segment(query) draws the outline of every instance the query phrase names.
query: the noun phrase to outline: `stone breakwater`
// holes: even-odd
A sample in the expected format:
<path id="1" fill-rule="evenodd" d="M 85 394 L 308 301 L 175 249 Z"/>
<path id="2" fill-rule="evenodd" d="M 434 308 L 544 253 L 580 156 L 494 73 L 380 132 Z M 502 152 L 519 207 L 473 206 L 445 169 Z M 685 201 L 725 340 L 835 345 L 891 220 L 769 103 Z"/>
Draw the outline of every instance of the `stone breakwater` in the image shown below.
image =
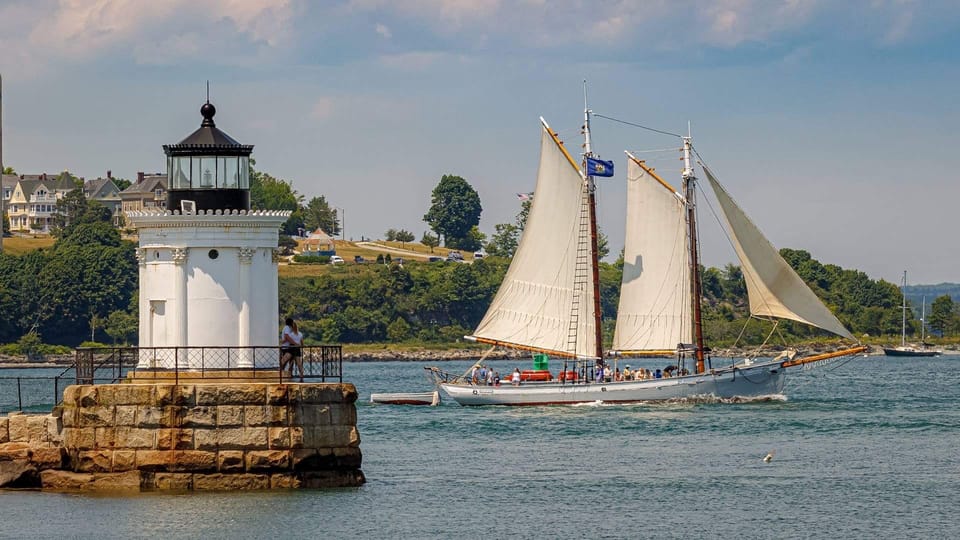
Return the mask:
<path id="1" fill-rule="evenodd" d="M 238 490 L 358 486 L 366 481 L 361 470 L 360 436 L 356 427 L 356 388 L 351 384 L 290 384 L 234 383 L 226 384 L 129 384 L 69 386 L 64 393 L 64 404 L 48 416 L 13 415 L 0 420 L 0 487 L 32 487 L 58 491 Z"/>

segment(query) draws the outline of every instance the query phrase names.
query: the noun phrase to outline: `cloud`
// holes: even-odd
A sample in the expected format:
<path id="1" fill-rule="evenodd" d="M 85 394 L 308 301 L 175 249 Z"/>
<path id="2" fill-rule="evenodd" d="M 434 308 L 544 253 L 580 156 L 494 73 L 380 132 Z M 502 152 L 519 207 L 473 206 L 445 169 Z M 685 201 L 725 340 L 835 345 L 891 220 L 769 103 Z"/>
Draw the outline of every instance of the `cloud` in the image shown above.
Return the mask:
<path id="1" fill-rule="evenodd" d="M 379 61 L 381 65 L 393 69 L 409 71 L 419 71 L 427 69 L 433 66 L 449 55 L 444 53 L 432 52 L 410 52 L 406 53 L 380 56 Z"/>
<path id="2" fill-rule="evenodd" d="M 385 25 L 381 23 L 377 23 L 375 29 L 376 33 L 382 37 L 389 40 L 392 36 L 390 29 Z"/>
<path id="3" fill-rule="evenodd" d="M 0 7 L 0 30 L 8 30 L 14 34 L 9 38 L 14 47 L 3 47 L 4 55 L 19 54 L 35 64 L 59 60 L 71 62 L 95 60 L 104 56 L 128 55 L 132 52 L 135 60 L 142 63 L 164 63 L 209 48 L 224 50 L 220 43 L 232 41 L 263 48 L 280 47 L 289 41 L 291 22 L 296 12 L 291 0 L 174 0 L 152 1 L 130 0 L 59 0 L 59 2 L 41 1 L 28 8 L 26 3 Z M 7 28 L 10 20 L 16 21 L 16 26 Z"/>
<path id="4" fill-rule="evenodd" d="M 327 96 L 321 96 L 315 101 L 311 110 L 311 115 L 314 119 L 321 120 L 329 119 L 335 111 L 335 105 L 334 98 Z"/>

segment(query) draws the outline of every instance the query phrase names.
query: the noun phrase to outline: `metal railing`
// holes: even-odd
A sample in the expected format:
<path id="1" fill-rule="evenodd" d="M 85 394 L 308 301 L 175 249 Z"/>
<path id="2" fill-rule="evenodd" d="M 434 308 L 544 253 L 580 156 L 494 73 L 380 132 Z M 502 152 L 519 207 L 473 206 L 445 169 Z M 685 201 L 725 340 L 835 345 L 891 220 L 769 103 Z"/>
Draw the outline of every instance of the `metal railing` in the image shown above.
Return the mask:
<path id="1" fill-rule="evenodd" d="M 62 401 L 61 391 L 69 384 L 116 383 L 135 370 L 134 378 L 139 381 L 168 381 L 178 384 L 182 380 L 254 380 L 268 382 L 275 380 L 279 383 L 300 381 L 301 374 L 295 358 L 281 369 L 280 362 L 285 350 L 278 347 L 99 347 L 75 349 L 74 363 L 55 376 L 0 376 L 0 415 L 11 411 L 46 410 Z M 301 347 L 303 381 L 342 382 L 342 349 L 340 345 L 318 345 Z M 41 397 L 52 387 L 53 398 L 50 402 Z"/>
<path id="2" fill-rule="evenodd" d="M 269 380 L 275 377 L 280 382 L 304 379 L 342 382 L 342 349 L 340 345 L 317 345 L 300 347 L 299 363 L 296 354 L 282 367 L 281 360 L 288 350 L 278 347 L 217 347 L 112 347 L 78 348 L 75 353 L 76 379 L 77 384 L 90 384 L 99 379 L 98 375 L 107 372 L 117 380 L 124 375 L 123 370 L 125 366 L 136 367 L 136 379 L 165 378 L 178 382 L 181 377 L 188 379 L 248 379 L 253 378 Z"/>

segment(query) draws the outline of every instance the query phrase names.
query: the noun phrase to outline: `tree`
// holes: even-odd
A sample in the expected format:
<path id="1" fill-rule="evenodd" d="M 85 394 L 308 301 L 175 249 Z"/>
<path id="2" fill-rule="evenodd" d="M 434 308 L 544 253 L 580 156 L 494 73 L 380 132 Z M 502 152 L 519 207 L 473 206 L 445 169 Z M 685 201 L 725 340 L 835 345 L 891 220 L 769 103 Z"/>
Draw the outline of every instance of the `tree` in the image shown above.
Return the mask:
<path id="1" fill-rule="evenodd" d="M 254 170 L 251 162 L 250 194 L 251 208 L 267 210 L 287 210 L 293 212 L 281 228 L 282 232 L 289 235 L 294 235 L 298 233 L 298 229 L 304 227 L 304 218 L 301 208 L 303 197 L 293 189 L 291 183 L 285 180 L 276 178 L 266 173 Z"/>
<path id="2" fill-rule="evenodd" d="M 3 168 L 2 174 L 11 175 L 15 175 L 19 174 L 14 170 L 14 168 L 10 166 L 7 166 Z"/>
<path id="3" fill-rule="evenodd" d="M 395 241 L 397 232 L 395 229 L 391 228 L 392 229 L 388 229 L 385 233 L 385 240 L 388 241 Z"/>
<path id="4" fill-rule="evenodd" d="M 608 239 L 606 235 L 600 231 L 598 231 L 597 236 L 597 243 L 598 259 L 601 260 L 605 258 L 609 254 Z"/>
<path id="5" fill-rule="evenodd" d="M 122 178 L 114 177 L 112 180 L 114 184 L 118 189 L 120 191 L 124 191 L 133 184 L 130 180 Z"/>
<path id="6" fill-rule="evenodd" d="M 527 198 L 521 202 L 521 209 L 518 213 L 515 219 L 516 225 L 521 232 L 525 227 L 526 222 L 528 218 L 532 203 L 532 198 Z"/>
<path id="7" fill-rule="evenodd" d="M 10 224 L 8 216 L 4 213 L 2 217 L 2 230 L 0 230 L 0 233 L 7 237 L 10 233 Z"/>
<path id="8" fill-rule="evenodd" d="M 954 302 L 949 295 L 943 295 L 936 298 L 931 305 L 931 312 L 928 318 L 931 329 L 937 332 L 942 336 L 954 326 L 954 322 L 956 318 Z"/>
<path id="9" fill-rule="evenodd" d="M 486 235 L 480 231 L 478 227 L 474 226 L 470 230 L 466 236 L 457 242 L 457 248 L 468 251 L 476 251 L 482 248 L 483 244 L 486 239 Z"/>
<path id="10" fill-rule="evenodd" d="M 114 344 L 121 343 L 130 343 L 136 336 L 138 329 L 138 317 L 122 310 L 117 310 L 110 313 L 103 326 L 104 331 L 112 338 Z"/>
<path id="11" fill-rule="evenodd" d="M 321 229 L 330 235 L 335 236 L 340 233 L 340 226 L 335 209 L 329 205 L 324 196 L 311 198 L 303 210 L 303 218 L 305 227 L 309 230 Z"/>
<path id="12" fill-rule="evenodd" d="M 88 202 L 83 190 L 82 183 L 77 183 L 73 189 L 65 194 L 56 204 L 56 210 L 53 216 L 53 224 L 51 232 L 54 237 L 58 237 L 62 236 L 66 233 L 69 226 L 78 222 L 81 216 L 87 212 L 88 206 Z"/>
<path id="13" fill-rule="evenodd" d="M 484 248 L 488 255 L 511 258 L 514 254 L 518 245 L 520 230 L 516 225 L 508 223 L 495 224 L 495 232 Z"/>
<path id="14" fill-rule="evenodd" d="M 26 355 L 29 361 L 33 361 L 40 352 L 42 345 L 42 339 L 37 331 L 33 330 L 23 335 L 18 341 L 18 346 L 20 350 L 20 353 Z"/>
<path id="15" fill-rule="evenodd" d="M 395 241 L 400 241 L 405 248 L 405 243 L 414 241 L 415 237 L 413 233 L 404 229 L 401 229 L 395 232 Z"/>
<path id="16" fill-rule="evenodd" d="M 421 243 L 425 246 L 430 248 L 430 252 L 433 253 L 434 248 L 439 245 L 439 241 L 437 236 L 433 235 L 425 231 L 421 239 Z"/>
<path id="17" fill-rule="evenodd" d="M 423 219 L 438 236 L 443 238 L 444 246 L 458 247 L 460 241 L 467 238 L 472 227 L 479 225 L 482 208 L 479 196 L 469 183 L 461 177 L 453 175 L 444 175 L 432 193 L 431 206 Z"/>

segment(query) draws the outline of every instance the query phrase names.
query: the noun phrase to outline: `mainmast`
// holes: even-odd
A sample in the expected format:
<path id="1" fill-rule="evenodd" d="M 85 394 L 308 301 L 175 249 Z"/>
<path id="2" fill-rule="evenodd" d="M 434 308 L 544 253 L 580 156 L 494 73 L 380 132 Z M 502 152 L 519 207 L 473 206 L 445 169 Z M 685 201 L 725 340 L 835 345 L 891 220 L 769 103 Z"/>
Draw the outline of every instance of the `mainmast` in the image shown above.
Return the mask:
<path id="1" fill-rule="evenodd" d="M 904 270 L 903 274 L 901 290 L 902 300 L 902 325 L 901 344 L 901 348 L 906 346 L 905 338 L 906 332 L 906 322 L 907 306 L 906 302 L 905 289 L 907 281 L 907 272 L 908 271 Z"/>
<path id="2" fill-rule="evenodd" d="M 584 172 L 588 198 L 590 246 L 590 261 L 592 272 L 593 302 L 593 313 L 595 332 L 595 353 L 599 363 L 603 362 L 602 330 L 601 323 L 601 308 L 598 261 L 599 257 L 598 248 L 595 191 L 594 177 L 586 174 L 588 170 L 587 163 L 587 158 L 593 157 L 591 144 L 590 123 L 590 116 L 592 112 L 587 105 L 586 81 L 584 79 L 584 149 L 582 169 Z"/>
<path id="3" fill-rule="evenodd" d="M 696 179 L 692 165 L 691 152 L 691 136 L 683 137 L 683 151 L 684 167 L 682 175 L 687 205 L 687 219 L 689 231 L 690 246 L 691 282 L 691 294 L 695 343 L 696 373 L 701 373 L 705 371 L 701 308 L 701 286 L 699 270 L 700 263 L 699 258 L 696 218 L 695 191 Z"/>

